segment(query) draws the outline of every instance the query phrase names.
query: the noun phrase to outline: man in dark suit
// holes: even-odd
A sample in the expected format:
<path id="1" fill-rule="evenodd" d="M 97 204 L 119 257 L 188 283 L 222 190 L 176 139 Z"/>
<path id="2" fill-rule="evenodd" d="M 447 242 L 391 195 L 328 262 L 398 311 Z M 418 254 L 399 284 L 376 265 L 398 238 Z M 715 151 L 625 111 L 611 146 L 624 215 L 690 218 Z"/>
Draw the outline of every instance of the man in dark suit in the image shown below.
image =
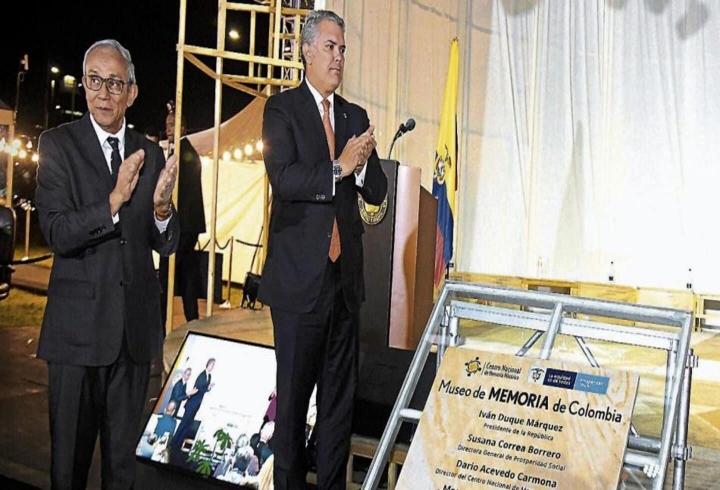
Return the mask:
<path id="1" fill-rule="evenodd" d="M 170 401 L 175 401 L 177 409 L 179 409 L 182 402 L 190 396 L 194 395 L 198 391 L 194 387 L 189 393 L 187 390 L 187 384 L 193 370 L 189 367 L 184 370 L 182 375 L 180 379 L 176 382 L 172 389 Z"/>
<path id="2" fill-rule="evenodd" d="M 211 373 L 215 364 L 215 358 L 210 358 L 206 363 L 206 368 L 196 379 L 194 385 L 194 393 L 187 398 L 182 419 L 178 428 L 170 444 L 171 449 L 179 451 L 180 450 L 190 428 L 195 419 L 195 417 L 200 408 L 205 395 L 208 392 L 214 387 L 215 383 L 213 382 Z"/>
<path id="3" fill-rule="evenodd" d="M 201 181 L 202 165 L 199 155 L 187 138 L 181 138 L 178 162 L 179 167 L 177 208 L 180 221 L 180 238 L 176 254 L 175 268 L 177 281 L 174 285 L 182 298 L 185 319 L 189 322 L 199 318 L 198 299 L 201 295 L 200 287 L 201 283 L 199 256 L 195 249 L 199 234 L 206 232 L 206 225 Z M 165 121 L 169 154 L 175 153 L 174 135 L 175 131 L 175 113 L 172 105 L 168 104 L 169 112 Z M 163 291 L 162 306 L 163 322 L 166 318 L 167 298 L 168 258 L 161 258 L 159 270 Z M 185 136 L 186 130 L 184 116 L 181 122 L 180 134 Z"/>
<path id="4" fill-rule="evenodd" d="M 159 147 L 126 126 L 125 113 L 139 94 L 130 53 L 115 40 L 101 40 L 89 47 L 83 61 L 83 85 L 89 112 L 77 121 L 44 132 L 40 138 L 36 201 L 42 233 L 55 254 L 37 355 L 48 362 L 51 444 L 51 477 L 53 489 L 85 488 L 98 431 L 101 442 L 103 488 L 131 488 L 135 470 L 134 452 L 148 385 L 151 359 L 161 351 L 164 335 L 160 314 L 160 288 L 153 265 L 152 249 L 165 256 L 174 252 L 180 233 L 171 202 L 176 170 L 175 157 L 166 162 Z"/>
<path id="5" fill-rule="evenodd" d="M 345 48 L 343 20 L 332 11 L 314 11 L 307 16 L 302 32 L 301 47 L 306 79 L 299 87 L 270 97 L 265 106 L 263 126 L 264 160 L 272 187 L 273 199 L 268 248 L 258 299 L 271 307 L 277 365 L 277 408 L 273 448 L 275 452 L 274 483 L 277 490 L 305 488 L 306 471 L 305 444 L 306 413 L 313 388 L 317 382 L 317 475 L 320 490 L 345 488 L 345 468 L 349 452 L 353 403 L 358 374 L 358 312 L 364 296 L 362 225 L 357 203 L 359 194 L 369 203 L 380 204 L 386 195 L 387 183 L 376 152 L 373 130 L 365 110 L 334 93 L 342 81 Z"/>

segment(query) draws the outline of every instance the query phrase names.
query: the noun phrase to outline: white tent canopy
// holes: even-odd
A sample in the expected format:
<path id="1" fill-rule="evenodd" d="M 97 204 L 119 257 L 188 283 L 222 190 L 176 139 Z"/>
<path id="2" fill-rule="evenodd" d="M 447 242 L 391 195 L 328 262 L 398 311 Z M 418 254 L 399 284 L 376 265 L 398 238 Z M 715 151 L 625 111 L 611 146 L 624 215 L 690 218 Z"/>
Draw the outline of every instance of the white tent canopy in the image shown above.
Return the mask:
<path id="1" fill-rule="evenodd" d="M 226 282 L 231 272 L 233 282 L 242 283 L 246 274 L 250 269 L 254 248 L 237 242 L 233 243 L 232 268 L 230 268 L 230 251 L 228 241 L 240 240 L 247 243 L 258 243 L 263 222 L 263 191 L 265 171 L 261 153 L 255 148 L 255 143 L 261 139 L 262 115 L 266 99 L 258 97 L 237 114 L 221 124 L 220 133 L 216 243 L 217 247 L 216 252 L 223 254 L 223 280 Z M 208 233 L 199 235 L 199 241 L 204 250 L 211 250 L 208 246 L 212 200 L 212 156 L 215 128 L 209 129 L 186 136 L 203 159 L 202 185 Z M 235 150 L 244 150 L 245 144 L 252 144 L 255 151 L 249 156 L 243 153 L 239 159 L 234 158 Z M 258 270 L 260 252 L 255 260 L 254 271 Z M 240 302 L 240 296 L 232 298 L 234 307 Z M 222 159 L 225 152 L 230 154 L 230 159 Z M 222 295 L 226 299 L 226 289 Z"/>
<path id="2" fill-rule="evenodd" d="M 262 123 L 262 116 L 266 99 L 262 97 L 257 97 L 240 112 L 221 124 L 220 129 L 219 152 L 221 157 L 226 150 L 232 154 L 236 149 L 243 150 L 246 144 L 253 144 L 261 139 Z M 209 129 L 189 135 L 188 138 L 198 153 L 202 156 L 212 156 L 214 141 L 215 127 Z"/>

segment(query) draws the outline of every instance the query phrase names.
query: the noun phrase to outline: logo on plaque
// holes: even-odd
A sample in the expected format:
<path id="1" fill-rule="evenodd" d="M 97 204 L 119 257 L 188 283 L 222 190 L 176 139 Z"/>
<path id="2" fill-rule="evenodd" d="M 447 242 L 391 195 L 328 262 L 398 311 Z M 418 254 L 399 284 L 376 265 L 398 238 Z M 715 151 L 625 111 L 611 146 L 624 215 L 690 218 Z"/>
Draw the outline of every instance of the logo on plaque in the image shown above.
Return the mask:
<path id="1" fill-rule="evenodd" d="M 482 365 L 478 356 L 476 358 L 465 363 L 465 367 L 468 377 L 474 374 L 482 372 Z"/>
<path id="2" fill-rule="evenodd" d="M 530 368 L 528 376 L 527 381 L 536 384 L 543 384 L 544 377 L 545 373 L 545 368 L 538 366 L 534 366 Z"/>
<path id="3" fill-rule="evenodd" d="M 364 223 L 371 226 L 377 225 L 382 221 L 386 214 L 388 205 L 388 199 L 387 195 L 380 205 L 374 205 L 366 203 L 360 195 L 358 195 L 358 205 L 361 217 Z"/>

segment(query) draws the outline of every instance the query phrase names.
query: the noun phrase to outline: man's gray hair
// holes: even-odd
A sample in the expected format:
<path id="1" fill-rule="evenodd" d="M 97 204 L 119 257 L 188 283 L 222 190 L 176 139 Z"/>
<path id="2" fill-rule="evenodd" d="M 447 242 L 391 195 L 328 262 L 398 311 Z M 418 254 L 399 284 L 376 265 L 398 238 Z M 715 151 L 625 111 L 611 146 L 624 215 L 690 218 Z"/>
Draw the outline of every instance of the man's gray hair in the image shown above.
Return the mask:
<path id="1" fill-rule="evenodd" d="M 96 42 L 86 50 L 83 61 L 83 75 L 86 75 L 86 67 L 88 58 L 91 52 L 99 48 L 109 48 L 114 49 L 119 52 L 126 62 L 128 77 L 127 84 L 135 84 L 136 82 L 134 64 L 133 64 L 130 52 L 116 40 L 112 39 L 104 39 Z"/>
<path id="2" fill-rule="evenodd" d="M 344 33 L 345 31 L 345 21 L 333 11 L 325 10 L 314 10 L 306 16 L 301 35 L 301 49 L 300 51 L 303 64 L 305 64 L 304 53 L 303 55 L 302 47 L 306 44 L 312 44 L 317 38 L 319 24 L 323 21 L 330 21 L 338 24 Z"/>

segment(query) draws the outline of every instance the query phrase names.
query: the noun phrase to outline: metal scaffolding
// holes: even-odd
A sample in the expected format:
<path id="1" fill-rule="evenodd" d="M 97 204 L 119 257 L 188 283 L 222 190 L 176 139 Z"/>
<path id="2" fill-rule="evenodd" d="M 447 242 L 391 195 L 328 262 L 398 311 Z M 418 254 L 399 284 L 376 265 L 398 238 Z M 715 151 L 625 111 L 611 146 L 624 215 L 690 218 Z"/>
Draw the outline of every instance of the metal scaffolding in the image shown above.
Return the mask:
<path id="1" fill-rule="evenodd" d="M 300 33 L 304 19 L 314 6 L 314 1 L 302 0 L 256 0 L 256 4 L 241 3 L 222 0 L 218 0 L 217 34 L 215 48 L 186 44 L 187 0 L 181 0 L 179 22 L 177 50 L 177 69 L 175 103 L 175 141 L 179 141 L 183 106 L 184 70 L 186 60 L 215 81 L 214 118 L 215 135 L 213 144 L 211 210 L 209 233 L 208 281 L 206 314 L 211 317 L 214 298 L 217 203 L 219 148 L 223 86 L 228 86 L 255 96 L 267 97 L 274 92 L 299 85 L 302 66 L 300 58 Z M 226 48 L 226 24 L 228 12 L 240 12 L 250 16 L 249 48 L 247 52 L 232 51 Z M 264 188 L 263 231 L 262 244 L 267 242 L 269 192 L 269 184 L 266 177 Z M 224 60 L 240 61 L 247 63 L 247 70 L 242 73 L 225 73 Z M 268 37 L 266 49 L 262 50 L 257 42 L 258 25 L 262 22 L 268 22 Z M 169 259 L 168 298 L 174 297 L 175 255 Z M 168 301 L 166 331 L 172 331 L 173 301 Z M 265 246 L 261 250 L 260 264 L 264 262 Z M 179 198 L 177 185 L 174 191 L 174 203 Z M 213 69 L 210 64 L 213 59 L 216 63 Z"/>

